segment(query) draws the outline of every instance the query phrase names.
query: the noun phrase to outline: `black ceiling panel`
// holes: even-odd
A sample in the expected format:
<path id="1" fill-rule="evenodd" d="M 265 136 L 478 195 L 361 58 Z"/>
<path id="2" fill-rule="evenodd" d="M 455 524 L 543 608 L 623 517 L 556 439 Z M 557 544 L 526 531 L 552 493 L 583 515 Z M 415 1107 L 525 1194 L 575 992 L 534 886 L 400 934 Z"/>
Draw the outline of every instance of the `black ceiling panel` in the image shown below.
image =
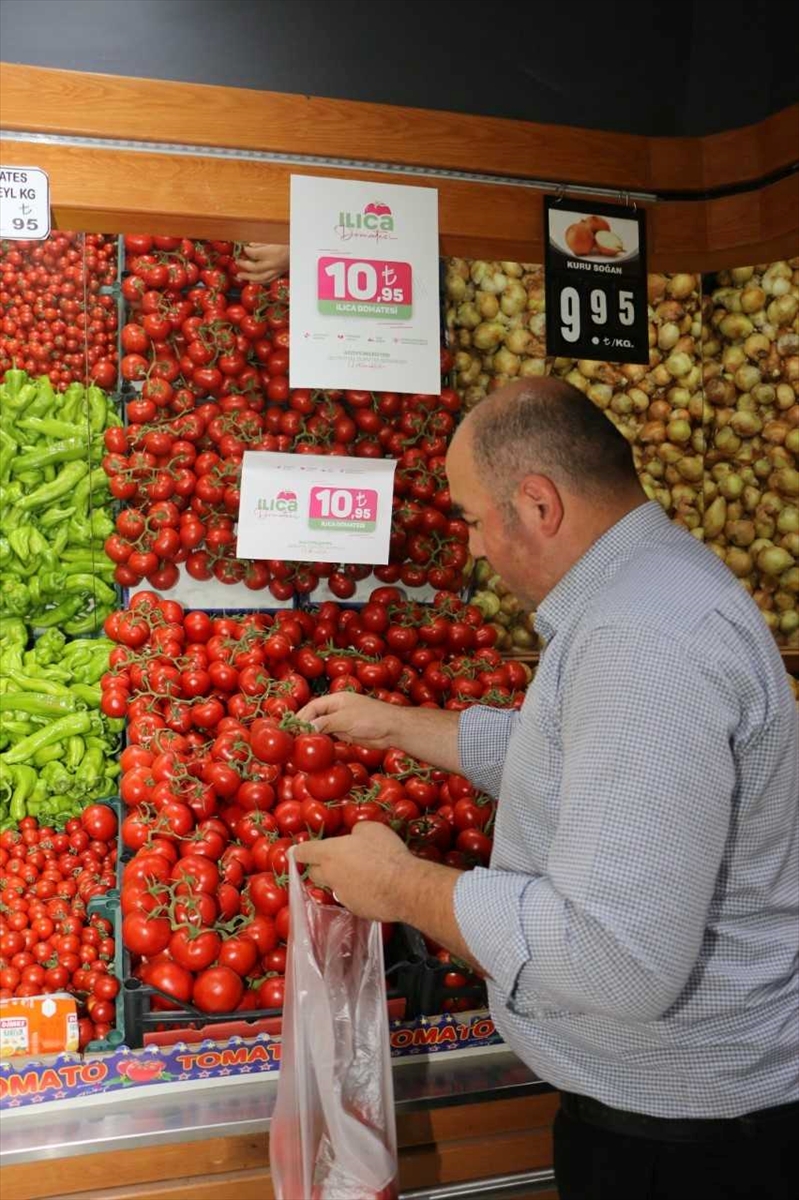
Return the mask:
<path id="1" fill-rule="evenodd" d="M 245 0 L 0 0 L 0 55 L 9 62 L 387 103 L 650 135 L 702 135 L 756 122 L 799 99 L 799 5 L 794 1 L 686 0 L 677 3 L 625 0 L 601 4 L 547 0 Z"/>

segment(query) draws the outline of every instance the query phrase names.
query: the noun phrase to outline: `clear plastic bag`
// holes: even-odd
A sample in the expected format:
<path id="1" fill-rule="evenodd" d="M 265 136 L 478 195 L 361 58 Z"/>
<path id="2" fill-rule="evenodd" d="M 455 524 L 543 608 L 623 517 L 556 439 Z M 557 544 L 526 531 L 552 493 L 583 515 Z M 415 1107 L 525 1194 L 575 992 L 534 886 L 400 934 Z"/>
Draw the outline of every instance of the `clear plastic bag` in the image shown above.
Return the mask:
<path id="1" fill-rule="evenodd" d="M 334 905 L 320 905 L 307 894 L 290 853 L 289 878 L 291 921 L 282 1030 L 281 1066 L 276 1106 L 270 1130 L 270 1162 L 277 1200 L 393 1200 L 397 1195 L 397 1150 L 381 931 L 378 923 L 364 920 Z"/>

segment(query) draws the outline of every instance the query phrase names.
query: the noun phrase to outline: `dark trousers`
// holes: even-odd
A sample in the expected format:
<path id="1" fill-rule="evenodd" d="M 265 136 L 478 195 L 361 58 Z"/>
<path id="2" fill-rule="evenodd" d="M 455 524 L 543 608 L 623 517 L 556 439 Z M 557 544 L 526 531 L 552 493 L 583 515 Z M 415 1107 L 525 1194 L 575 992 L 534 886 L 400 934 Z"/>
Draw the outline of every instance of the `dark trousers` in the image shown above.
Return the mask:
<path id="1" fill-rule="evenodd" d="M 579 1097 L 565 1095 L 554 1124 L 554 1162 L 560 1200 L 794 1200 L 799 1194 L 799 1105 L 726 1121 L 637 1122 L 636 1118 Z"/>

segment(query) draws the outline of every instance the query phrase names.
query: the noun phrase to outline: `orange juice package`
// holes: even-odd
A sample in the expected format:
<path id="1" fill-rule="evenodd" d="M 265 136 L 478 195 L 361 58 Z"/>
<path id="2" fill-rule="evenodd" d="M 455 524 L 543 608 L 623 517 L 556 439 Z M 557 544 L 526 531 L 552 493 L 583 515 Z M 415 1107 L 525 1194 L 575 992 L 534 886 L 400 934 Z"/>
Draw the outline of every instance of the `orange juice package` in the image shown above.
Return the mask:
<path id="1" fill-rule="evenodd" d="M 0 1060 L 17 1056 L 38 1056 L 78 1050 L 79 1040 L 77 1006 L 73 997 L 60 993 L 33 997 L 13 998 L 0 1000 Z"/>

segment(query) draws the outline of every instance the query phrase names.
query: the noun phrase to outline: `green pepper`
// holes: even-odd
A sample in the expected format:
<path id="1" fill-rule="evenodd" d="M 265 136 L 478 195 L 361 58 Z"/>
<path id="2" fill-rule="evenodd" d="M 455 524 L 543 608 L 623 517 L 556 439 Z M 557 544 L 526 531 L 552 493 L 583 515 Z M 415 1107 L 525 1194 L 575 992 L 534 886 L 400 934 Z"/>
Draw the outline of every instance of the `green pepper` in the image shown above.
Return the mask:
<path id="1" fill-rule="evenodd" d="M 51 382 L 47 376 L 41 376 L 36 383 L 35 395 L 26 406 L 26 416 L 43 416 L 50 412 L 59 411 L 59 398 L 53 389 Z M 61 412 L 63 417 L 63 406 Z"/>
<path id="2" fill-rule="evenodd" d="M 90 685 L 97 684 L 109 668 L 109 653 L 105 651 L 96 655 L 85 665 L 77 667 L 74 672 L 74 682 Z"/>
<path id="3" fill-rule="evenodd" d="M 105 755 L 103 750 L 99 745 L 87 743 L 87 748 L 81 764 L 80 773 L 81 781 L 85 782 L 89 788 L 95 785 L 102 775 L 105 764 Z"/>
<path id="4" fill-rule="evenodd" d="M 61 416 L 64 420 L 74 423 L 84 416 L 84 407 L 85 391 L 82 385 L 78 383 L 72 383 L 67 388 L 63 395 L 61 407 Z"/>
<path id="5" fill-rule="evenodd" d="M 54 762 L 58 762 L 63 758 L 65 751 L 65 745 L 61 742 L 57 742 L 51 745 L 43 747 L 34 754 L 32 760 L 35 766 L 40 769 L 44 768 Z M 44 783 L 47 784 L 47 777 L 42 777 Z"/>
<path id="6" fill-rule="evenodd" d="M 27 564 L 30 559 L 30 536 L 33 528 L 27 524 L 11 530 L 8 535 L 8 540 L 14 552 L 23 564 Z"/>
<path id="7" fill-rule="evenodd" d="M 99 708 L 101 697 L 101 690 L 99 686 L 92 686 L 77 682 L 70 687 L 70 693 L 76 702 L 84 704 L 92 708 Z"/>
<path id="8" fill-rule="evenodd" d="M 3 736 L 10 740 L 18 740 L 28 736 L 36 731 L 34 724 L 30 721 L 15 720 L 4 716 L 0 725 L 0 730 Z"/>
<path id="9" fill-rule="evenodd" d="M 105 605 L 89 611 L 83 615 L 65 622 L 63 626 L 65 632 L 71 636 L 77 637 L 98 632 L 113 606 Z"/>
<path id="10" fill-rule="evenodd" d="M 31 602 L 29 589 L 23 583 L 8 577 L 0 581 L 0 611 L 5 615 L 22 616 L 28 613 Z"/>
<path id="11" fill-rule="evenodd" d="M 73 515 L 76 507 L 72 506 L 67 508 L 51 508 L 39 516 L 38 522 L 40 529 L 47 530 L 53 528 L 62 522 L 70 519 Z"/>
<path id="12" fill-rule="evenodd" d="M 84 461 L 74 461 L 66 464 L 53 483 L 42 485 L 31 493 L 24 496 L 19 502 L 18 507 L 26 511 L 52 505 L 54 501 L 71 492 L 77 483 L 89 473 L 89 465 Z"/>
<path id="13" fill-rule="evenodd" d="M 20 455 L 13 463 L 12 473 L 19 478 L 30 470 L 40 470 L 44 467 L 52 466 L 56 463 L 63 462 L 74 462 L 78 458 L 87 458 L 89 450 L 89 440 L 85 433 L 74 436 L 74 432 L 72 438 L 66 438 L 60 442 L 51 442 L 36 450 L 31 450 L 29 454 Z"/>
<path id="14" fill-rule="evenodd" d="M 105 541 L 114 531 L 115 525 L 106 511 L 101 508 L 97 508 L 92 512 L 90 520 L 90 527 L 93 539 Z"/>
<path id="15" fill-rule="evenodd" d="M 46 628 L 54 626 L 59 626 L 65 629 L 67 624 L 82 609 L 84 602 L 80 596 L 69 596 L 54 608 L 33 612 L 29 617 L 30 624 L 37 628 Z"/>
<path id="16" fill-rule="evenodd" d="M 75 575 L 68 575 L 64 584 L 65 593 L 83 592 L 93 596 L 97 603 L 115 604 L 117 599 L 116 593 L 96 575 L 83 573 Z"/>
<path id="17" fill-rule="evenodd" d="M 7 481 L 10 475 L 11 466 L 18 450 L 18 444 L 7 430 L 0 428 L 0 480 Z"/>
<path id="18" fill-rule="evenodd" d="M 37 639 L 32 652 L 37 662 L 45 666 L 58 662 L 64 653 L 66 642 L 64 635 L 60 630 L 53 628 L 46 631 Z"/>
<path id="19" fill-rule="evenodd" d="M 48 761 L 41 769 L 41 778 L 46 782 L 50 795 L 61 792 L 68 792 L 71 785 L 71 780 L 61 760 L 66 749 L 62 744 L 62 754 L 59 760 Z M 38 751 L 33 761 L 38 764 Z"/>
<path id="20" fill-rule="evenodd" d="M 6 672 L 5 679 L 14 686 L 18 692 L 27 692 L 53 696 L 69 696 L 70 692 L 69 688 L 53 679 L 42 675 L 35 677 L 28 676 L 17 670 L 11 669 Z"/>
<path id="21" fill-rule="evenodd" d="M 13 776 L 15 783 L 15 788 L 9 806 L 9 814 L 14 820 L 19 821 L 27 814 L 26 802 L 32 792 L 37 781 L 37 775 L 34 769 L 21 763 L 13 769 Z"/>
<path id="22" fill-rule="evenodd" d="M 88 408 L 88 422 L 91 432 L 95 434 L 101 433 L 106 426 L 108 408 L 105 394 L 96 386 L 90 385 L 87 392 Z"/>
<path id="23" fill-rule="evenodd" d="M 23 387 L 29 384 L 29 378 L 27 374 L 24 370 L 16 368 L 9 368 L 4 374 L 0 396 L 4 401 L 17 399 Z"/>
<path id="24" fill-rule="evenodd" d="M 97 728 L 102 729 L 102 723 L 99 717 L 90 715 L 87 711 L 79 711 L 64 716 L 53 722 L 46 728 L 24 739 L 9 751 L 0 756 L 0 763 L 10 765 L 24 761 L 42 749 L 71 736 L 84 736 Z"/>
<path id="25" fill-rule="evenodd" d="M 77 425 L 52 417 L 27 417 L 17 421 L 17 428 L 33 433 L 45 440 L 62 440 L 85 435 L 85 429 Z"/>
<path id="26" fill-rule="evenodd" d="M 71 694 L 59 695 L 25 692 L 8 692 L 0 695 L 0 713 L 11 712 L 22 712 L 32 716 L 47 717 L 58 717 L 75 711 L 77 697 Z"/>
<path id="27" fill-rule="evenodd" d="M 14 617 L 0 617 L 0 648 L 21 650 L 28 644 L 28 633 L 24 622 Z"/>
<path id="28" fill-rule="evenodd" d="M 86 748 L 84 739 L 79 736 L 73 736 L 68 739 L 67 744 L 67 751 L 65 759 L 65 765 L 70 772 L 75 773 L 84 757 Z"/>

